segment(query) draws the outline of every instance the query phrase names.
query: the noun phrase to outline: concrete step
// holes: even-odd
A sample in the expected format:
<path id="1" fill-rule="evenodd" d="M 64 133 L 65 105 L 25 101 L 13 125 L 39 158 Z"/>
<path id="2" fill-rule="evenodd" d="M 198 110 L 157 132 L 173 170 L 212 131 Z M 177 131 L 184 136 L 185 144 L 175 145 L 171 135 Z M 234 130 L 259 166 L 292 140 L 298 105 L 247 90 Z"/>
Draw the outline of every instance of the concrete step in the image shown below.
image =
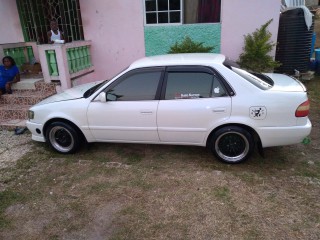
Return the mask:
<path id="1" fill-rule="evenodd" d="M 36 86 L 35 83 L 41 81 L 43 81 L 43 77 L 26 78 L 22 75 L 20 79 L 20 82 L 18 82 L 12 85 L 12 90 L 36 90 Z"/>
<path id="2" fill-rule="evenodd" d="M 18 82 L 12 85 L 12 89 L 13 91 L 18 93 L 21 92 L 32 92 L 37 91 L 44 92 L 48 92 L 52 93 L 51 95 L 56 93 L 56 84 L 52 83 L 46 83 L 43 78 L 38 76 L 34 77 L 30 78 L 32 77 L 24 78 L 22 75 L 20 82 Z"/>
<path id="3" fill-rule="evenodd" d="M 38 75 L 21 75 L 21 81 L 12 85 L 13 94 L 5 94 L 0 97 L 0 129 L 4 129 L 13 130 L 17 128 L 25 127 L 27 116 L 28 109 L 33 105 L 50 96 L 56 94 L 56 85 L 52 83 L 48 83 L 44 82 L 43 77 Z"/>
<path id="4" fill-rule="evenodd" d="M 0 107 L 0 122 L 2 122 L 17 119 L 27 119 L 28 116 L 27 115 L 28 110 L 31 106 L 32 105 L 27 105 L 9 104 L 1 104 Z"/>
<path id="5" fill-rule="evenodd" d="M 3 104 L 10 104 L 15 105 L 13 104 L 22 105 L 33 105 L 39 102 L 43 99 L 48 97 L 54 94 L 53 92 L 49 92 L 43 91 L 45 92 L 35 91 L 31 91 L 33 92 L 27 91 L 23 91 L 17 92 L 15 89 L 12 94 L 6 94 L 1 96 L 0 101 L 0 105 Z"/>

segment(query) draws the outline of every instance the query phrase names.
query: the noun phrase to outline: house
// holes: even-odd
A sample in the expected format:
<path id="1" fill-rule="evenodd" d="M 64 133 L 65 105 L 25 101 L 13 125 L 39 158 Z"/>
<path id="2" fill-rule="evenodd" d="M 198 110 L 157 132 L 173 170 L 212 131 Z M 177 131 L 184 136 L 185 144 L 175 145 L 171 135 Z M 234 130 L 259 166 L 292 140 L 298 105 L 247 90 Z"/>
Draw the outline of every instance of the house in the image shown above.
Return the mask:
<path id="1" fill-rule="evenodd" d="M 44 98 L 53 94 L 83 83 L 111 78 L 135 60 L 141 57 L 168 53 L 170 46 L 188 36 L 195 41 L 204 43 L 204 46 L 214 46 L 214 52 L 224 54 L 231 59 L 237 60 L 242 51 L 245 35 L 254 31 L 270 19 L 274 20 L 268 29 L 272 34 L 272 41 L 276 42 L 279 20 L 280 4 L 279 0 L 137 0 L 9 0 L 0 0 L 0 58 L 6 55 L 12 56 L 21 70 L 33 68 L 36 61 L 38 72 L 41 65 L 41 74 L 31 75 L 23 74 L 20 82 L 15 84 L 13 94 L 5 94 L 0 99 L 0 128 L 7 128 L 11 129 L 17 126 L 25 126 L 25 121 L 29 107 Z M 53 18 L 57 21 L 67 40 L 65 44 L 48 44 L 49 23 Z M 275 56 L 275 48 L 271 54 Z"/>
<path id="2" fill-rule="evenodd" d="M 0 0 L 0 58 L 9 53 L 19 59 L 20 65 L 34 57 L 41 64 L 45 82 L 60 82 L 62 90 L 81 83 L 110 78 L 133 61 L 141 57 L 166 53 L 171 45 L 188 35 L 195 41 L 203 42 L 207 45 L 215 46 L 214 52 L 222 53 L 234 60 L 238 58 L 242 51 L 244 35 L 252 32 L 270 19 L 274 20 L 268 29 L 272 34 L 272 40 L 276 41 L 277 35 L 280 5 L 280 1 L 276 0 L 176 0 L 80 0 L 18 0 L 14 1 Z M 47 44 L 47 32 L 49 28 L 50 19 L 57 19 L 60 27 L 67 37 L 68 43 L 61 45 L 56 44 L 52 45 Z"/>

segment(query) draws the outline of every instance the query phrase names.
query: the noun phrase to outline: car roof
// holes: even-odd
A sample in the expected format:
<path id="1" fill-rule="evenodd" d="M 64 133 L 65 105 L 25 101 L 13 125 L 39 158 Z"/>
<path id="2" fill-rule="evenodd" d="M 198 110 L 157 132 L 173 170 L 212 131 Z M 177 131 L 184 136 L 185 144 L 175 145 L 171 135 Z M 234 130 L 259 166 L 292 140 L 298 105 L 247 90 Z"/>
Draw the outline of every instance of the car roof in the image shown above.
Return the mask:
<path id="1" fill-rule="evenodd" d="M 138 60 L 132 63 L 129 68 L 134 69 L 144 67 L 164 66 L 181 65 L 204 65 L 206 66 L 214 64 L 221 64 L 225 61 L 225 56 L 221 54 L 209 53 L 188 53 L 184 54 L 171 54 L 154 56 L 150 57 L 146 57 Z"/>

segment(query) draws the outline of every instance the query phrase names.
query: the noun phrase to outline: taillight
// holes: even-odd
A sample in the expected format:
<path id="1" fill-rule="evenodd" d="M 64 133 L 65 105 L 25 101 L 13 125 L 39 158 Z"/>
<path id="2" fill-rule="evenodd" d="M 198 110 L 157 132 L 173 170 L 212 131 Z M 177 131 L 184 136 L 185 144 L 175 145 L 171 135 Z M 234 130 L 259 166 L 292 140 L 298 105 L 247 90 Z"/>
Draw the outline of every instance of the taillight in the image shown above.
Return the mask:
<path id="1" fill-rule="evenodd" d="M 308 116 L 310 108 L 310 105 L 309 100 L 305 101 L 304 103 L 300 104 L 295 113 L 295 116 L 298 117 L 304 117 Z"/>

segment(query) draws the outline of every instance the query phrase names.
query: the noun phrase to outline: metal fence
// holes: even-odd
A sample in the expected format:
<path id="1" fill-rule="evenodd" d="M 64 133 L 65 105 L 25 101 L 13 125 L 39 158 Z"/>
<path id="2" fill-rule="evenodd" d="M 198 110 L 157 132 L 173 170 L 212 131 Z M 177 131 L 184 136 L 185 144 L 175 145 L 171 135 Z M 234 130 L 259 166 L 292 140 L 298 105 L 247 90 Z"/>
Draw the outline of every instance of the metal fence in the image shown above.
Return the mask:
<path id="1" fill-rule="evenodd" d="M 17 0 L 17 5 L 21 23 L 24 37 L 26 42 L 36 42 L 40 44 L 48 43 L 47 33 L 50 29 L 50 21 L 53 19 L 57 21 L 59 26 L 60 31 L 63 31 L 65 38 L 67 42 L 78 40 L 84 40 L 83 29 L 81 17 L 80 5 L 79 0 Z"/>

